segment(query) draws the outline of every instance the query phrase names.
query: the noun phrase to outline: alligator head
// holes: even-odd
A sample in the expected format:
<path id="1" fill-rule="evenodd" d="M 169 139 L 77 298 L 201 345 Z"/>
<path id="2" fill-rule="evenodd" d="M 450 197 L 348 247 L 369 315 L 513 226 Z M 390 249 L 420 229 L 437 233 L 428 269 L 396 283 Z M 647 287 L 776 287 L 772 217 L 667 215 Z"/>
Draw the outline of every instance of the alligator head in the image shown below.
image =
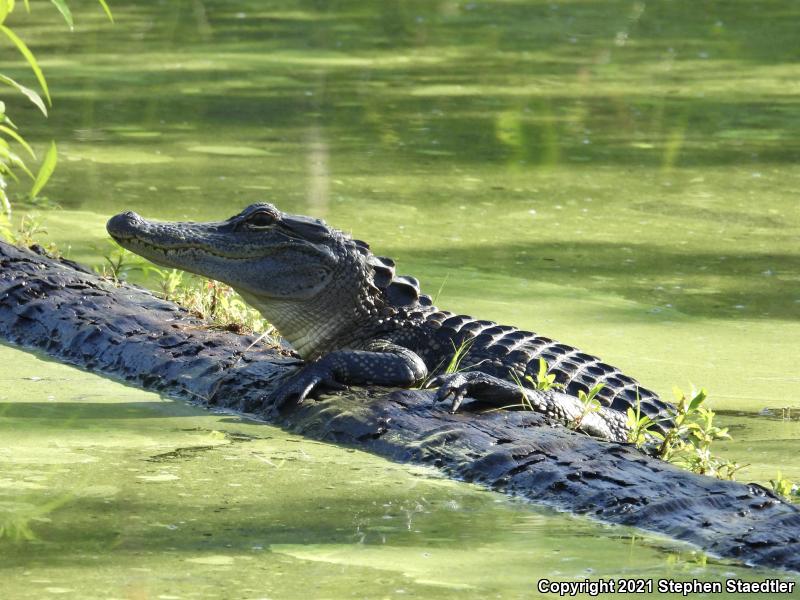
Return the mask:
<path id="1" fill-rule="evenodd" d="M 393 261 L 371 255 L 366 244 L 328 226 L 321 220 L 284 213 L 271 204 L 250 205 L 240 213 L 224 221 L 203 223 L 185 222 L 155 222 L 144 219 L 132 211 L 111 217 L 107 224 L 108 233 L 122 246 L 160 265 L 192 272 L 230 285 L 265 316 L 304 358 L 312 358 L 350 341 L 348 337 L 401 305 L 428 303 L 427 297 L 419 297 L 417 280 L 394 276 Z"/>

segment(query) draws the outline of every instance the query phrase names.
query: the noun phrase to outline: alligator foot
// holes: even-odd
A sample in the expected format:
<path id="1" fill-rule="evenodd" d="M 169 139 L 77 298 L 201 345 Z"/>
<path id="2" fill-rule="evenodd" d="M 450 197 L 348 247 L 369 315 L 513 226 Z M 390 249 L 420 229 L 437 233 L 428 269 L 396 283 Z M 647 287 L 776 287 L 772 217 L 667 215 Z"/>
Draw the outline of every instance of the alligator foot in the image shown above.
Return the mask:
<path id="1" fill-rule="evenodd" d="M 437 376 L 426 387 L 439 387 L 433 402 L 442 402 L 452 396 L 450 412 L 455 413 L 467 396 L 504 408 L 517 408 L 538 411 L 573 429 L 577 429 L 595 437 L 608 440 L 622 442 L 626 441 L 628 429 L 625 416 L 621 413 L 606 407 L 588 410 L 578 398 L 561 392 L 536 390 L 510 383 L 506 381 L 478 371 L 469 371 L 459 373 Z"/>
<path id="2" fill-rule="evenodd" d="M 267 417 L 273 418 L 278 416 L 282 410 L 290 405 L 301 405 L 308 397 L 312 397 L 321 391 L 338 391 L 347 389 L 347 386 L 337 381 L 331 371 L 325 365 L 315 362 L 305 366 L 289 377 L 274 391 L 268 395 L 260 397 L 257 402 L 258 406 L 251 407 L 256 409 L 266 407 L 265 413 Z"/>

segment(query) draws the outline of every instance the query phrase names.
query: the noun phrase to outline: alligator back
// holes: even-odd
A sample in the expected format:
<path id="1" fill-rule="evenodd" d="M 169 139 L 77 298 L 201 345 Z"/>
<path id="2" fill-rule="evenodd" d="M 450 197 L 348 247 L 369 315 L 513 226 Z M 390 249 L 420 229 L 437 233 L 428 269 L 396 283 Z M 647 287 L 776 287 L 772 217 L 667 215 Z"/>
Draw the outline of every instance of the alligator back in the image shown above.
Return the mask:
<path id="1" fill-rule="evenodd" d="M 619 369 L 573 347 L 534 333 L 488 321 L 437 310 L 426 315 L 423 328 L 427 330 L 427 343 L 415 349 L 431 370 L 442 370 L 447 366 L 456 349 L 464 345 L 468 348 L 459 365 L 460 370 L 478 370 L 510 381 L 519 380 L 528 385 L 525 374 L 535 378 L 539 370 L 539 358 L 546 361 L 549 373 L 553 374 L 566 393 L 577 396 L 580 390 L 587 392 L 600 383 L 604 385 L 596 397 L 606 406 L 624 413 L 629 406 L 635 410 L 638 396 L 642 414 L 663 420 L 670 416 L 670 405 L 662 400 L 652 391 L 643 387 L 634 379 L 621 373 Z"/>

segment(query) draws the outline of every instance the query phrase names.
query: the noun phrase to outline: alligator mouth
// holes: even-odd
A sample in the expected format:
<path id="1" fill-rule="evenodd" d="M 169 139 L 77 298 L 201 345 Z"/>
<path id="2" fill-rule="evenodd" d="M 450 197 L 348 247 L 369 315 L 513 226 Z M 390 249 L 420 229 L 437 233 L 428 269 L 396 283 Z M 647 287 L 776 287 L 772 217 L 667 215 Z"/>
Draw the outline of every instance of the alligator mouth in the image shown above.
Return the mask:
<path id="1" fill-rule="evenodd" d="M 166 259 L 186 257 L 211 256 L 231 260 L 252 260 L 254 256 L 227 254 L 205 245 L 177 239 L 173 240 L 164 238 L 164 234 L 160 231 L 162 238 L 158 240 L 159 235 L 155 233 L 146 233 L 145 228 L 155 226 L 134 212 L 129 211 L 114 216 L 107 223 L 106 228 L 111 237 L 123 246 L 147 257 L 162 257 Z"/>
<path id="2" fill-rule="evenodd" d="M 211 256 L 229 260 L 252 260 L 254 256 L 239 256 L 219 253 L 202 246 L 194 245 L 159 245 L 136 235 L 124 236 L 119 236 L 115 234 L 111 234 L 114 239 L 124 247 L 149 258 L 153 256 L 158 256 L 168 259 L 179 259 L 182 257 L 190 257 Z"/>
<path id="3" fill-rule="evenodd" d="M 106 227 L 109 235 L 124 247 L 153 260 L 161 259 L 178 261 L 182 258 L 201 258 L 205 256 L 223 259 L 229 261 L 243 261 L 263 259 L 286 249 L 303 252 L 312 253 L 300 239 L 290 238 L 258 247 L 249 248 L 245 246 L 238 248 L 239 253 L 228 252 L 202 240 L 200 234 L 194 240 L 171 235 L 176 224 L 152 222 L 144 219 L 134 212 L 129 211 L 114 216 L 107 223 Z M 178 223 L 189 229 L 195 223 Z"/>

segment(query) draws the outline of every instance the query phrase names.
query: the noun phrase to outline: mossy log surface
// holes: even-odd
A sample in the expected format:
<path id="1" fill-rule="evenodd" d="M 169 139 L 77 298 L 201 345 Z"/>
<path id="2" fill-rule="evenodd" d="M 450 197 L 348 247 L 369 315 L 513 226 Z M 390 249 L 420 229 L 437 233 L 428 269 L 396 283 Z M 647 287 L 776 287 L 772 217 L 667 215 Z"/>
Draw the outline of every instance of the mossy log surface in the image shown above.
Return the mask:
<path id="1" fill-rule="evenodd" d="M 602 442 L 551 423 L 539 414 L 524 412 L 463 413 L 452 415 L 431 403 L 432 394 L 425 390 L 355 389 L 306 403 L 283 414 L 275 424 L 308 437 L 357 447 L 394 460 L 435 466 L 452 476 L 573 513 L 587 515 L 606 522 L 635 526 L 690 542 L 712 554 L 753 564 L 800 571 L 800 509 L 757 485 L 722 481 L 696 475 L 646 456 L 624 444 Z M 126 285 L 117 287 L 69 261 L 56 260 L 0 242 L 0 337 L 22 346 L 35 348 L 61 360 L 148 389 L 206 404 L 234 409 L 256 405 L 267 411 L 260 399 L 298 365 L 297 359 L 272 349 L 251 345 L 255 338 L 212 329 L 205 322 L 139 288 Z"/>

